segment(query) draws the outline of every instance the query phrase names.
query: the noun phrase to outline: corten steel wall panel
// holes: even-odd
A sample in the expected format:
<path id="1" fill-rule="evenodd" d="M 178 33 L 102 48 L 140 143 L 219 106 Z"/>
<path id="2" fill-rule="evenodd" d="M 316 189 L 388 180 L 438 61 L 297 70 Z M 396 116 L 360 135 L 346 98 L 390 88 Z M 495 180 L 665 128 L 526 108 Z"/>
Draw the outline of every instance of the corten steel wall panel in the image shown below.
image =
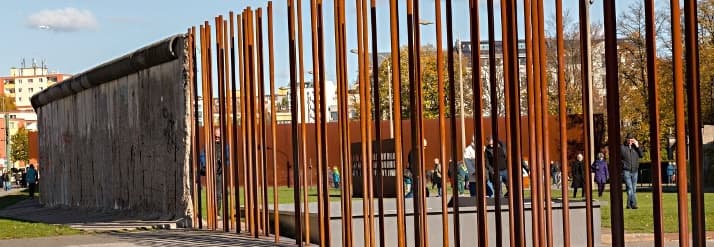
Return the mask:
<path id="1" fill-rule="evenodd" d="M 286 166 L 289 160 L 292 169 L 292 148 L 289 142 L 284 141 L 284 137 L 290 135 L 290 124 L 280 124 L 276 127 L 277 133 L 277 176 L 279 186 L 289 186 L 288 181 L 292 182 L 293 171 Z M 582 115 L 568 115 L 568 160 L 574 160 L 578 152 L 583 152 L 582 141 Z M 438 119 L 425 119 L 424 123 L 425 133 L 424 137 L 428 140 L 428 146 L 425 150 L 425 159 L 428 169 L 432 168 L 433 159 L 439 157 L 438 123 Z M 554 157 L 560 157 L 560 140 L 558 120 L 556 117 L 550 117 L 550 153 L 553 160 L 558 160 Z M 307 138 L 307 156 L 308 168 L 311 163 L 313 168 L 308 170 L 307 178 L 311 181 L 309 186 L 317 186 L 317 171 L 314 146 L 315 139 Z M 326 146 L 331 147 L 339 147 L 338 128 L 337 122 L 328 122 L 326 132 L 328 136 Z M 350 143 L 359 142 L 359 121 L 350 121 Z M 604 129 L 598 123 L 604 124 L 601 115 L 596 115 L 595 127 L 596 143 L 601 142 L 600 136 L 604 134 Z M 406 166 L 407 156 L 410 150 L 411 138 L 403 138 L 403 160 Z M 328 167 L 340 166 L 339 155 L 328 155 Z M 484 118 L 484 138 L 491 136 L 491 123 L 490 118 Z M 473 122 L 467 117 L 466 122 L 466 136 L 470 138 L 473 134 Z M 410 132 L 409 120 L 403 120 L 402 132 L 406 134 Z M 314 129 L 313 124 L 307 123 L 307 136 L 314 136 Z M 382 130 L 387 134 L 389 121 L 382 121 Z M 502 117 L 499 121 L 500 129 L 505 129 L 505 121 Z M 450 154 L 451 146 L 448 140 L 444 145 Z M 524 156 L 529 158 L 528 149 L 523 149 Z M 528 128 L 522 128 L 523 135 L 528 135 Z M 462 154 L 461 146 L 457 152 L 460 161 Z M 267 174 L 272 174 L 273 170 L 269 165 Z M 267 145 L 271 148 L 275 145 L 269 141 Z M 272 137 L 270 132 L 267 132 L 268 140 Z M 461 125 L 457 121 L 457 129 L 461 129 Z M 451 129 L 447 128 L 445 133 L 450 134 Z M 272 183 L 272 177 L 268 177 L 268 183 Z M 527 117 L 523 117 L 522 121 L 527 121 Z M 271 156 L 267 162 L 272 162 Z M 239 134 L 239 139 L 243 137 Z"/>
<path id="2" fill-rule="evenodd" d="M 45 97 L 41 104 L 36 105 L 39 118 L 39 142 L 41 170 L 43 181 L 40 185 L 42 193 L 40 200 L 45 206 L 62 206 L 106 210 L 126 210 L 141 218 L 188 219 L 192 212 L 189 175 L 190 155 L 190 141 L 188 70 L 183 37 L 178 36 L 170 41 L 175 58 L 155 65 L 147 64 L 136 65 L 135 70 L 118 70 L 130 72 L 125 75 L 111 74 L 92 78 L 113 78 L 108 81 L 82 81 L 93 85 L 60 97 Z M 114 73 L 111 62 L 101 66 L 104 73 Z"/>

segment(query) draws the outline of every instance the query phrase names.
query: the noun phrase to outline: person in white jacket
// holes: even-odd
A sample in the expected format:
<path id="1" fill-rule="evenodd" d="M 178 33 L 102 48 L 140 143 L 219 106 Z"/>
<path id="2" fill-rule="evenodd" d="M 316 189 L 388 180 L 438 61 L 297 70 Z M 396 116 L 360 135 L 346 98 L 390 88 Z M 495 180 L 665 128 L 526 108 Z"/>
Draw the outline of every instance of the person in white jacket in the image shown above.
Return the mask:
<path id="1" fill-rule="evenodd" d="M 476 187 L 479 180 L 477 179 L 475 157 L 475 148 L 474 137 L 472 137 L 472 141 L 465 149 L 463 153 L 464 161 L 467 167 L 469 176 L 468 183 L 469 190 L 470 196 L 475 197 L 476 195 Z M 487 188 L 487 195 L 489 198 L 493 196 L 493 186 L 489 178 L 486 180 Z"/>

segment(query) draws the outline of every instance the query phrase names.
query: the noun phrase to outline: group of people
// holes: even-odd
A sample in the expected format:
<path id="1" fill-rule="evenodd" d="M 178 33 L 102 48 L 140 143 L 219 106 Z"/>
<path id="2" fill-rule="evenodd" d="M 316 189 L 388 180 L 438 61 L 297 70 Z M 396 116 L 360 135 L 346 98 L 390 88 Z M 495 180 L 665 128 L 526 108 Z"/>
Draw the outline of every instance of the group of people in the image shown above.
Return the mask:
<path id="1" fill-rule="evenodd" d="M 486 188 L 486 196 L 490 198 L 495 197 L 493 179 L 505 185 L 505 194 L 499 196 L 508 196 L 508 179 L 506 146 L 500 141 L 495 141 L 492 137 L 488 137 L 486 145 L 483 149 L 487 169 Z M 620 148 L 620 152 L 622 160 L 622 168 L 623 180 L 626 185 L 628 209 L 637 209 L 636 188 L 637 184 L 640 160 L 643 156 L 638 142 L 631 133 L 625 136 L 626 140 Z M 463 162 L 449 162 L 448 177 L 456 179 L 457 192 L 460 196 L 468 188 L 470 196 L 476 196 L 478 180 L 476 172 L 476 148 L 472 138 L 472 143 L 467 146 L 463 153 Z M 585 194 L 584 186 L 586 182 L 585 171 L 585 162 L 582 154 L 578 154 L 574 161 L 570 163 L 569 181 L 573 190 L 573 197 L 577 197 L 578 189 L 581 189 L 581 197 Z M 594 181 L 597 185 L 598 194 L 601 198 L 609 181 L 610 175 L 605 154 L 598 153 L 595 160 L 590 166 L 590 172 L 594 174 Z M 434 159 L 433 170 L 429 171 L 424 182 L 430 182 L 437 191 L 438 196 L 442 196 L 442 182 L 443 176 L 439 159 Z M 413 196 L 411 187 L 414 182 L 412 176 L 413 172 L 411 170 L 415 154 L 411 151 L 408 156 L 410 168 L 405 170 L 405 192 L 407 197 Z M 551 174 L 553 178 L 552 183 L 556 186 L 561 186 L 561 165 L 551 160 Z M 522 165 L 523 170 L 529 170 L 526 160 Z M 426 140 L 424 140 L 423 149 L 427 146 Z M 429 189 L 425 196 L 429 197 Z"/>
<path id="2" fill-rule="evenodd" d="M 13 178 L 16 184 L 23 188 L 28 188 L 30 197 L 33 197 L 37 190 L 37 183 L 39 178 L 38 173 L 33 164 L 30 164 L 26 171 L 21 171 L 14 174 L 14 176 L 8 171 L 0 174 L 0 183 L 5 191 L 8 191 L 12 189 Z"/>

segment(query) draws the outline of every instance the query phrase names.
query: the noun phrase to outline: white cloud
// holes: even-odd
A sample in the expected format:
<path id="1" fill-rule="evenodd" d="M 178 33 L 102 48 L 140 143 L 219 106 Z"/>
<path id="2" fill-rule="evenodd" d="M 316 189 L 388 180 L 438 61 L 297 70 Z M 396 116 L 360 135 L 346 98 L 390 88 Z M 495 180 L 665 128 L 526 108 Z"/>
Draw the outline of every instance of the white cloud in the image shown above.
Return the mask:
<path id="1" fill-rule="evenodd" d="M 98 22 L 90 10 L 81 10 L 74 8 L 63 8 L 65 9 L 43 10 L 31 15 L 27 18 L 27 25 L 31 28 L 39 28 L 45 30 L 50 30 L 64 32 L 70 32 L 95 29 L 98 27 Z"/>

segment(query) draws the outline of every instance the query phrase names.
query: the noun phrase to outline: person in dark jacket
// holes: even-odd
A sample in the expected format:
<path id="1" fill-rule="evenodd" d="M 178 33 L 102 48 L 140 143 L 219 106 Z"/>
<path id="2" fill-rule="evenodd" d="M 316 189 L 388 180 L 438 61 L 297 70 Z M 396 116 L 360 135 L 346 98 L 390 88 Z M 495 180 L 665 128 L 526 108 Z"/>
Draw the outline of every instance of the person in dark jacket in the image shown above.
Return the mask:
<path id="1" fill-rule="evenodd" d="M 627 134 L 626 140 L 621 147 L 621 153 L 623 165 L 623 178 L 627 187 L 627 209 L 637 209 L 636 187 L 638 182 L 638 175 L 640 160 L 643 157 L 642 152 L 639 147 L 638 141 L 634 138 L 632 134 Z"/>
<path id="2" fill-rule="evenodd" d="M 597 153 L 597 160 L 591 165 L 591 169 L 595 174 L 595 181 L 598 185 L 598 197 L 602 196 L 605 186 L 609 178 L 608 164 L 605 160 L 603 153 Z"/>
<path id="3" fill-rule="evenodd" d="M 572 187 L 574 191 L 573 198 L 577 197 L 578 188 L 583 188 L 581 194 L 584 198 L 585 189 L 584 191 L 584 172 L 583 155 L 578 153 L 576 161 L 570 164 L 571 168 L 571 173 L 572 183 L 571 187 Z"/>
<path id="4" fill-rule="evenodd" d="M 500 179 L 500 183 L 506 184 L 506 190 L 508 191 L 507 158 L 506 156 L 505 145 L 499 140 L 495 146 L 493 137 L 489 137 L 487 141 L 487 145 L 485 149 L 485 153 L 487 165 L 487 169 L 490 171 L 497 171 L 497 174 Z M 496 164 L 494 164 L 494 157 L 496 161 Z M 505 196 L 508 196 L 508 192 L 506 192 Z"/>

